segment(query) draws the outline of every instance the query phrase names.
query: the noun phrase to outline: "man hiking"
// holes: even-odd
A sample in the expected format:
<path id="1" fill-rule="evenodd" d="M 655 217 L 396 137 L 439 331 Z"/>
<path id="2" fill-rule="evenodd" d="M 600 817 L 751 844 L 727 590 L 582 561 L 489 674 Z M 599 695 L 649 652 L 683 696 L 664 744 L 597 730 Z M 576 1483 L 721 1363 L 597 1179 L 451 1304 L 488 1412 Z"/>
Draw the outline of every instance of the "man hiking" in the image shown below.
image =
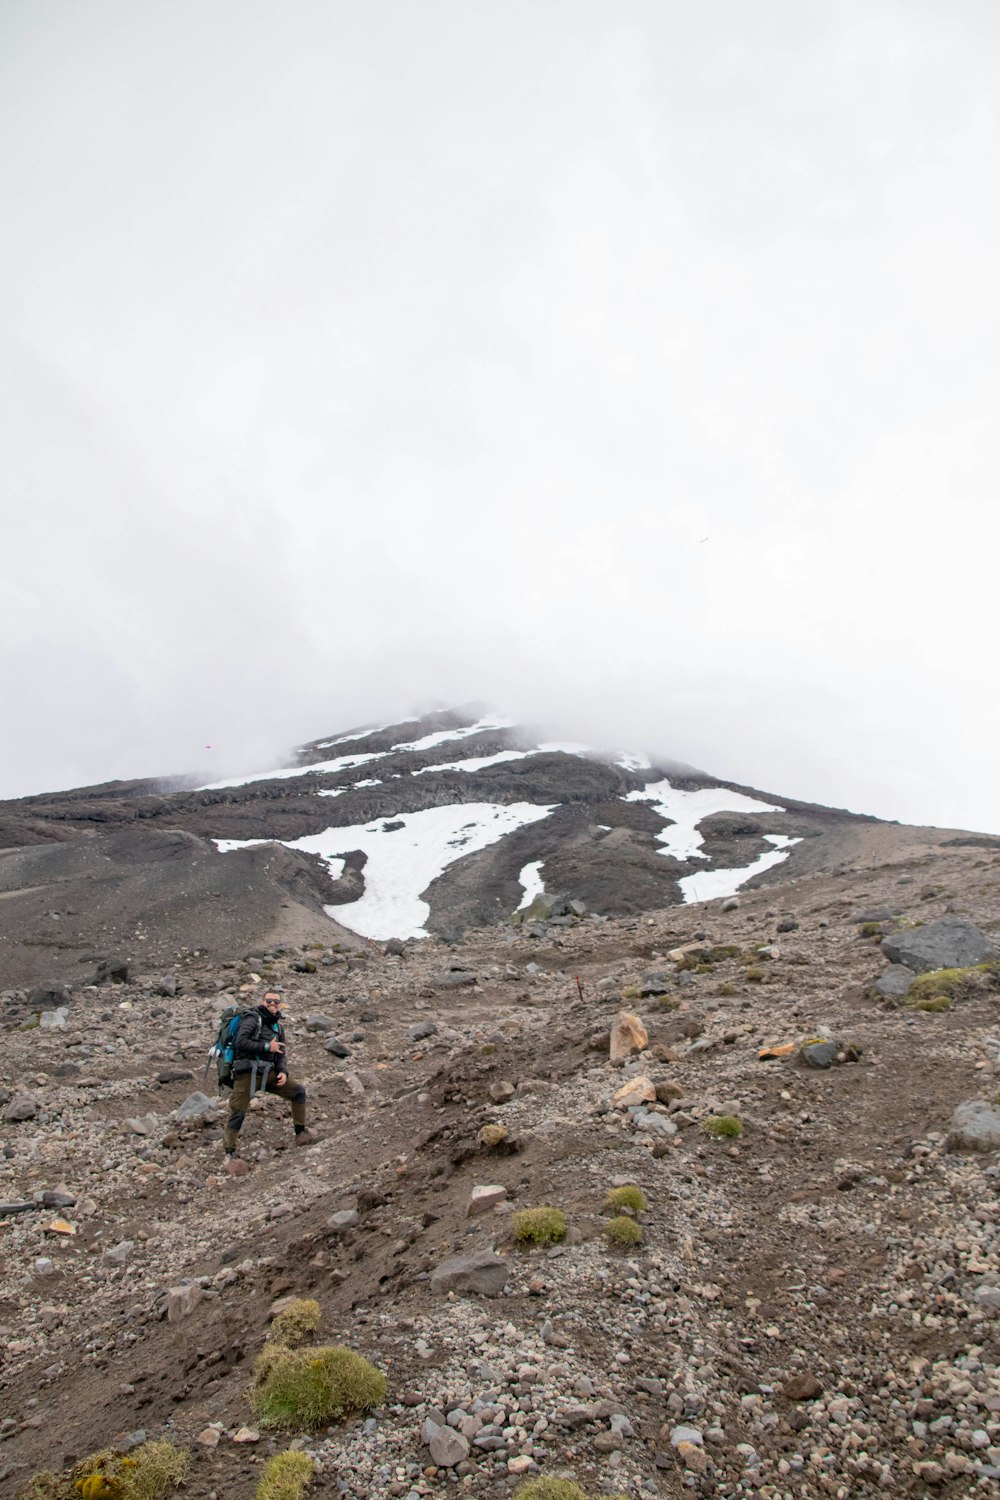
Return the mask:
<path id="1" fill-rule="evenodd" d="M 306 1089 L 289 1074 L 285 1053 L 285 1036 L 280 1020 L 282 998 L 279 992 L 269 989 L 258 1006 L 245 1014 L 239 1026 L 234 1045 L 233 1068 L 234 1082 L 231 1095 L 230 1112 L 224 1134 L 224 1146 L 227 1156 L 235 1155 L 240 1131 L 252 1097 L 257 1091 L 275 1094 L 290 1101 L 295 1144 L 308 1144 L 319 1139 L 318 1133 L 306 1126 Z"/>

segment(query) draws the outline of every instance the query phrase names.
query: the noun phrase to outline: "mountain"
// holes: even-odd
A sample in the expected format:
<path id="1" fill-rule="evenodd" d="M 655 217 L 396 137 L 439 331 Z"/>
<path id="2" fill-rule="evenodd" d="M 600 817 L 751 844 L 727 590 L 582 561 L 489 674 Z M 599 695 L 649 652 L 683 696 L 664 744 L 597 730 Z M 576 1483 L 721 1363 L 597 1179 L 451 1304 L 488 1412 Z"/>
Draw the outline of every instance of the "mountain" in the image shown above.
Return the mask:
<path id="1" fill-rule="evenodd" d="M 870 859 L 873 852 L 935 847 L 950 835 L 939 830 L 908 829 L 723 782 L 690 768 L 652 764 L 646 755 L 547 741 L 499 716 L 471 708 L 326 736 L 301 747 L 287 765 L 199 786 L 181 782 L 122 782 L 0 803 L 0 892 L 5 920 L 0 942 L 0 964 L 8 984 L 79 975 L 99 957 L 122 953 L 165 963 L 181 945 L 231 958 L 257 942 L 419 938 L 429 933 L 452 938 L 467 930 L 509 920 L 571 922 L 580 911 L 607 918 L 708 899 Z"/>
<path id="2" fill-rule="evenodd" d="M 596 1500 L 597 1495 L 958 1498 L 996 1493 L 1000 1481 L 1000 839 L 898 827 L 727 786 L 635 756 L 541 746 L 513 727 L 460 713 L 304 746 L 292 765 L 216 787 L 95 787 L 6 805 L 0 854 L 0 1500 L 149 1499 L 179 1492 L 149 1467 L 180 1454 L 190 1500 L 298 1500 L 299 1486 L 264 1480 L 266 1464 L 290 1448 L 314 1472 L 310 1494 L 405 1500 L 468 1492 L 485 1500 Z M 229 1112 L 205 1071 L 221 1014 L 282 988 L 291 1067 L 320 1138 L 294 1148 L 286 1104 L 256 1097 L 239 1139 L 239 1155 L 223 1155 L 222 1127 Z M 288 1369 L 322 1397 L 320 1373 L 360 1355 L 385 1376 L 374 1409 L 305 1405 L 302 1383 L 276 1408 L 256 1404 L 268 1371 Z M 685 901 L 697 881 L 734 867 L 737 897 Z M 398 927 L 403 940 L 375 941 L 329 918 Z M 291 1321 L 308 1345 L 299 1356 L 281 1353 Z M 426 936 L 404 937 L 426 904 Z"/>

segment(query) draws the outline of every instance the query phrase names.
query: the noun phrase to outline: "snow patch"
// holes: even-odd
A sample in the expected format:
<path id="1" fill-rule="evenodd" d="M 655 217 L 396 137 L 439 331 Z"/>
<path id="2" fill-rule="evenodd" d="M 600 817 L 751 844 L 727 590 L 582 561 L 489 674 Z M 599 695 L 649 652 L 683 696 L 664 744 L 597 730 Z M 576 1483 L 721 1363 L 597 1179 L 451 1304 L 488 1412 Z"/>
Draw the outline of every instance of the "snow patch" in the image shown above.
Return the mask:
<path id="1" fill-rule="evenodd" d="M 328 741 L 316 742 L 315 748 L 320 749 L 333 747 L 337 745 L 364 739 L 392 728 L 393 724 L 386 724 L 348 733 Z"/>
<path id="2" fill-rule="evenodd" d="M 518 879 L 523 888 L 523 895 L 516 910 L 521 910 L 529 907 L 536 897 L 544 893 L 544 883 L 539 875 L 544 862 L 540 860 L 527 863 L 521 869 Z"/>
<path id="3" fill-rule="evenodd" d="M 453 862 L 486 848 L 517 829 L 549 816 L 558 804 L 543 806 L 521 802 L 506 806 L 484 803 L 469 803 L 429 809 L 363 825 L 329 828 L 321 833 L 286 842 L 286 847 L 321 856 L 336 878 L 343 872 L 343 855 L 358 849 L 369 855 L 364 870 L 365 892 L 356 902 L 325 907 L 327 914 L 341 925 L 372 939 L 423 937 L 430 907 L 420 894 Z M 266 840 L 218 840 L 224 853 Z M 387 832 L 385 825 L 390 820 L 403 826 Z"/>
<path id="4" fill-rule="evenodd" d="M 673 788 L 667 778 L 624 795 L 622 801 L 650 801 L 659 815 L 671 821 L 671 825 L 657 835 L 657 841 L 664 845 L 661 853 L 682 861 L 694 858 L 707 858 L 701 847 L 704 841 L 697 827 L 702 819 L 715 813 L 726 812 L 762 813 L 785 811 L 782 807 L 757 800 L 725 787 L 704 788 L 689 792 Z"/>
<path id="5" fill-rule="evenodd" d="M 415 776 L 422 775 L 434 772 L 449 771 L 475 772 L 500 763 L 526 758 L 536 752 L 509 750 L 489 756 L 477 757 L 449 763 L 443 763 L 417 769 L 411 773 Z"/>
<path id="6" fill-rule="evenodd" d="M 619 757 L 615 760 L 614 764 L 626 770 L 635 772 L 652 769 L 652 763 L 646 755 L 638 752 L 622 752 Z"/>
<path id="7" fill-rule="evenodd" d="M 307 765 L 300 765 L 287 768 L 252 773 L 242 777 L 232 778 L 203 785 L 195 790 L 216 790 L 246 785 L 259 781 L 292 778 L 314 773 L 333 774 L 343 770 L 353 769 L 374 760 L 384 757 L 382 753 L 365 753 L 360 755 L 344 756 Z"/>
<path id="8" fill-rule="evenodd" d="M 467 724 L 464 729 L 439 729 L 433 734 L 425 734 L 423 739 L 413 740 L 401 745 L 393 745 L 393 750 L 433 750 L 436 745 L 446 745 L 449 740 L 467 740 L 470 735 L 478 734 L 487 729 L 513 729 L 515 720 L 498 718 L 496 714 L 490 714 L 484 719 L 480 719 L 474 724 Z"/>
<path id="9" fill-rule="evenodd" d="M 777 835 L 765 835 L 766 840 L 776 847 L 771 851 L 765 851 L 750 865 L 740 868 L 705 871 L 681 878 L 677 883 L 682 892 L 685 903 L 695 903 L 729 897 L 754 876 L 784 861 L 791 846 L 800 842 L 800 838 Z"/>

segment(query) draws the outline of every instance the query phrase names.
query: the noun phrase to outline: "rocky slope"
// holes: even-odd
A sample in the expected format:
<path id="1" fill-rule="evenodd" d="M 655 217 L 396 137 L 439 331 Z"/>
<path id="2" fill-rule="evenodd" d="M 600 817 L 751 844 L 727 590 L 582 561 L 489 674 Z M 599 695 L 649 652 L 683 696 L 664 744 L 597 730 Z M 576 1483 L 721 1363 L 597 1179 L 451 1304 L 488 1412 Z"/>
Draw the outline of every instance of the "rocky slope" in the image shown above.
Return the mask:
<path id="1" fill-rule="evenodd" d="M 532 927 L 478 926 L 457 941 L 260 948 L 228 960 L 179 944 L 163 974 L 134 946 L 129 978 L 45 996 L 4 991 L 4 1135 L 0 1227 L 0 1495 L 17 1496 L 33 1472 L 69 1463 L 101 1444 L 166 1435 L 193 1448 L 190 1496 L 248 1500 L 273 1437 L 252 1423 L 246 1390 L 273 1303 L 291 1293 L 319 1299 L 325 1338 L 350 1344 L 387 1373 L 390 1394 L 378 1411 L 316 1435 L 292 1435 L 320 1466 L 315 1494 L 364 1496 L 511 1495 L 523 1473 L 572 1474 L 594 1494 L 744 1496 L 995 1495 L 1000 1478 L 998 1153 L 949 1136 L 957 1106 L 997 1095 L 1000 987 L 990 967 L 955 981 L 952 1009 L 926 1011 L 879 993 L 914 977 L 883 950 L 921 967 L 917 949 L 941 920 L 975 923 L 988 942 L 1000 940 L 1000 861 L 995 847 L 965 847 L 867 823 L 854 863 L 795 873 L 728 903 L 655 906 L 639 915 L 592 915 Z M 255 1103 L 242 1138 L 243 1174 L 224 1170 L 217 1104 L 193 1102 L 219 1005 L 277 979 L 287 988 L 292 1059 L 308 1082 L 320 1143 L 292 1150 L 284 1105 Z M 641 1245 L 622 1251 L 607 1241 L 605 1196 L 614 1184 L 638 1183 L 646 1197 Z M 567 1238 L 551 1248 L 514 1245 L 511 1211 L 543 1205 L 566 1213 Z M 442 1285 L 441 1264 L 473 1250 L 498 1258 L 486 1296 Z M 623 1012 L 639 1018 L 616 1029 L 648 1044 L 613 1065 L 610 1039 Z M 742 1121 L 739 1137 L 714 1139 L 702 1126 L 725 1115 Z M 493 1207 L 468 1217 L 475 1188 L 494 1187 Z M 615 1104 L 624 1085 L 639 1104 Z"/>
<path id="2" fill-rule="evenodd" d="M 564 897 L 599 915 L 631 915 L 715 892 L 718 872 L 732 869 L 759 886 L 864 858 L 873 828 L 881 831 L 880 851 L 896 846 L 899 831 L 868 819 L 725 785 L 688 769 L 655 767 L 644 756 L 555 745 L 503 720 L 469 711 L 431 715 L 422 720 L 339 736 L 303 747 L 287 767 L 195 789 L 126 782 L 0 804 L 0 983 L 87 977 L 100 957 L 145 954 L 148 965 L 163 964 L 181 945 L 232 960 L 256 942 L 350 941 L 338 926 L 378 939 L 430 931 L 448 939 L 511 915 L 526 902 L 528 870 L 541 892 Z M 902 830 L 905 846 L 930 848 L 954 836 L 938 830 Z"/>

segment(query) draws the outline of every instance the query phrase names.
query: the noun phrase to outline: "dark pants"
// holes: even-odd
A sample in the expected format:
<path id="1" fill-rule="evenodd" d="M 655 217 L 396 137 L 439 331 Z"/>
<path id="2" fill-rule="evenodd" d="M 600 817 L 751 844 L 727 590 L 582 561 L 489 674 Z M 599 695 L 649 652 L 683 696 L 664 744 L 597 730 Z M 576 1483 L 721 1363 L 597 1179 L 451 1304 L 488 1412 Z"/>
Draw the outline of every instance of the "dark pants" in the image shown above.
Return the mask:
<path id="1" fill-rule="evenodd" d="M 234 1149 L 251 1100 L 252 1073 L 248 1071 L 237 1075 L 232 1091 L 229 1116 L 224 1134 L 224 1145 L 227 1150 Z M 305 1126 L 306 1114 L 306 1089 L 289 1074 L 279 1087 L 276 1082 L 276 1071 L 272 1069 L 268 1076 L 265 1092 L 276 1095 L 290 1102 L 293 1125 L 298 1129 Z M 258 1075 L 258 1093 L 260 1088 Z"/>

